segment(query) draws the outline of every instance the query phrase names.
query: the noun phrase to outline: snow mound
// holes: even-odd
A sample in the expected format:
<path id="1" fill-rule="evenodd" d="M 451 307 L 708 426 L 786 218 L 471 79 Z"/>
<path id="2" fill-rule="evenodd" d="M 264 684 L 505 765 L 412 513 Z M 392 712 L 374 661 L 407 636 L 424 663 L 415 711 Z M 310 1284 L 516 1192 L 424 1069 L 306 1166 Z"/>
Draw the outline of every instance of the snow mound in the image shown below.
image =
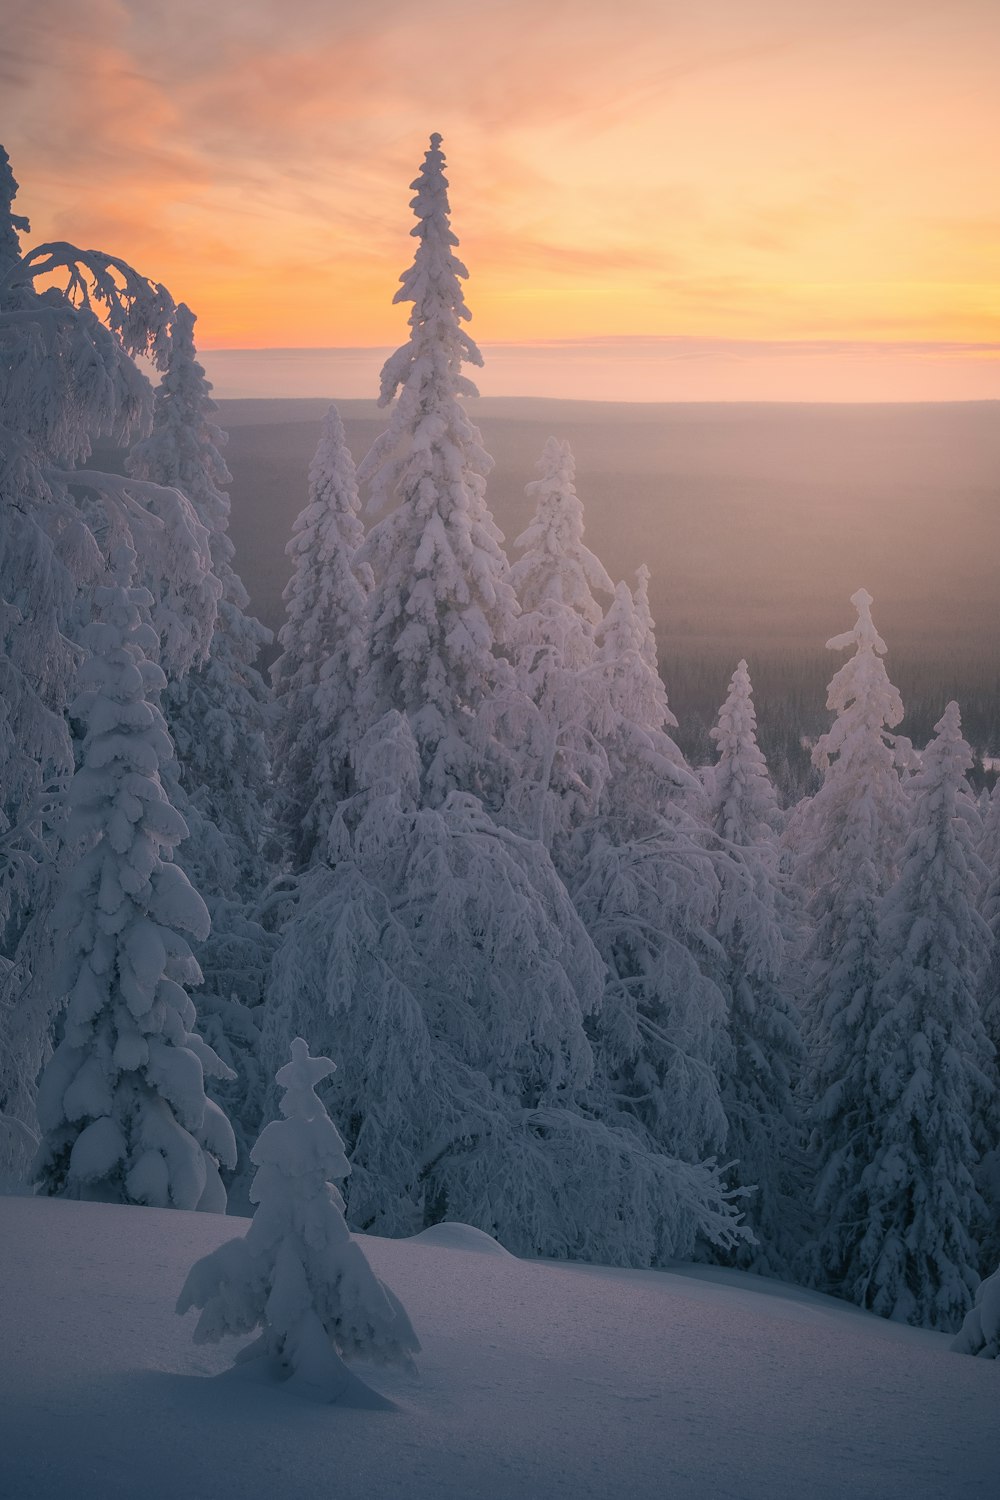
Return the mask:
<path id="1" fill-rule="evenodd" d="M 506 1249 L 487 1233 L 465 1223 L 445 1221 L 428 1228 L 411 1238 L 410 1242 L 446 1249 L 454 1249 L 514 1259 Z"/>

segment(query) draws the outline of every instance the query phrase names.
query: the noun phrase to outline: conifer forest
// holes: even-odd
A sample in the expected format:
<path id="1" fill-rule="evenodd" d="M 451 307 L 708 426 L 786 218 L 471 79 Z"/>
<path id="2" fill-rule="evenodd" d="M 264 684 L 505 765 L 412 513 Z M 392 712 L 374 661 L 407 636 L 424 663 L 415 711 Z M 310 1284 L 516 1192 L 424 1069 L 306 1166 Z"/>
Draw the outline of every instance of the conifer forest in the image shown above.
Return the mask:
<path id="1" fill-rule="evenodd" d="M 514 1255 L 638 1268 L 710 1262 L 830 1293 L 887 1318 L 958 1336 L 970 1353 L 1000 1349 L 1000 807 L 953 700 L 910 742 L 874 600 L 860 577 L 829 649 L 825 722 L 796 726 L 790 701 L 772 721 L 787 747 L 769 767 L 747 660 L 734 660 L 713 718 L 679 725 L 659 666 L 648 568 L 618 579 L 589 547 L 571 444 L 554 434 L 523 460 L 531 522 L 505 539 L 490 512 L 491 459 L 467 406 L 483 356 L 472 337 L 440 135 L 432 135 L 412 188 L 413 255 L 394 296 L 409 331 L 381 370 L 382 431 L 356 466 L 336 407 L 328 408 L 286 551 L 291 569 L 277 641 L 254 615 L 231 536 L 226 440 L 198 352 L 194 311 L 124 260 L 59 241 L 33 247 L 6 152 L 0 163 L 0 1178 L 39 1196 L 255 1216 L 251 1232 L 194 1267 L 184 1294 L 213 1338 L 263 1317 L 252 1257 L 280 1269 L 287 1252 L 286 1178 L 305 1160 L 316 1177 L 315 1243 L 344 1265 L 334 1316 L 398 1360 L 417 1346 L 405 1312 L 351 1248 L 346 1228 L 396 1239 L 454 1220 L 489 1234 Z M 296 1334 L 325 1368 L 336 1359 L 318 1324 Z M 123 474 L 95 466 L 106 445 L 128 451 Z M 225 1296 L 226 1277 L 244 1288 L 238 1314 Z"/>

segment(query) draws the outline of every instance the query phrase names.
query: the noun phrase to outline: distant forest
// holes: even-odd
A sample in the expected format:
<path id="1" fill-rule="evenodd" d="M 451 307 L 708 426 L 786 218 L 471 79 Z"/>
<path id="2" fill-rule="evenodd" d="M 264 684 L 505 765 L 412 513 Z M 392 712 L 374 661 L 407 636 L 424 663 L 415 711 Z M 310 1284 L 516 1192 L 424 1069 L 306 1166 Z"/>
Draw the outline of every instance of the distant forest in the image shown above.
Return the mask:
<path id="1" fill-rule="evenodd" d="M 1000 757 L 1000 598 L 995 567 L 1000 551 L 1000 403 L 925 406 L 638 405 L 485 398 L 469 403 L 496 465 L 488 480 L 488 501 L 509 541 L 528 523 L 532 508 L 523 491 L 549 432 L 572 442 L 589 542 L 617 579 L 648 563 L 662 674 L 679 724 L 676 741 L 696 765 L 712 760 L 709 734 L 737 660 L 746 656 L 753 680 L 761 743 L 787 803 L 816 788 L 809 743 L 829 727 L 825 688 L 840 660 L 823 647 L 853 616 L 848 599 L 861 583 L 873 593 L 892 678 L 900 690 L 907 715 L 899 730 L 921 747 L 950 698 L 961 704 L 964 732 L 979 758 L 970 779 L 978 790 L 996 779 L 981 763 Z M 289 573 L 284 547 L 301 504 L 325 404 L 324 400 L 220 401 L 220 420 L 229 433 L 226 460 L 234 476 L 232 528 L 239 567 L 257 613 L 275 631 L 285 619 L 281 593 Z M 386 421 L 373 400 L 340 402 L 350 449 L 359 460 Z"/>

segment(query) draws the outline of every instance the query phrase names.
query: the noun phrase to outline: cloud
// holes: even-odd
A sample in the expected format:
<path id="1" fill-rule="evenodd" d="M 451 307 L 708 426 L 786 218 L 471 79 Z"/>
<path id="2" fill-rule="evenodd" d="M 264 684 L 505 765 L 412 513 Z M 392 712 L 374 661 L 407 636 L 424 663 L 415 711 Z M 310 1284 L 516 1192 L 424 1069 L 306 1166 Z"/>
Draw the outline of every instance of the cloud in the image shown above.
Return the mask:
<path id="1" fill-rule="evenodd" d="M 23 190 L 19 202 L 45 234 L 82 238 L 131 257 L 200 307 L 203 326 L 234 340 L 254 324 L 323 340 L 391 339 L 397 326 L 388 301 L 412 250 L 406 191 L 432 128 L 444 132 L 456 228 L 473 275 L 472 309 L 483 308 L 484 333 L 605 331 L 609 328 L 788 334 L 902 329 L 972 335 L 977 316 L 990 335 L 1000 319 L 970 283 L 994 284 L 1000 192 L 981 128 L 990 113 L 1000 128 L 997 91 L 976 95 L 975 129 L 964 130 L 959 84 L 1000 41 L 1000 11 L 974 0 L 845 1 L 835 9 L 802 6 L 801 0 L 721 0 L 704 8 L 661 0 L 486 0 L 472 7 L 466 0 L 313 0 L 175 0 L 166 8 L 129 0 L 8 0 L 3 64 L 8 147 Z"/>

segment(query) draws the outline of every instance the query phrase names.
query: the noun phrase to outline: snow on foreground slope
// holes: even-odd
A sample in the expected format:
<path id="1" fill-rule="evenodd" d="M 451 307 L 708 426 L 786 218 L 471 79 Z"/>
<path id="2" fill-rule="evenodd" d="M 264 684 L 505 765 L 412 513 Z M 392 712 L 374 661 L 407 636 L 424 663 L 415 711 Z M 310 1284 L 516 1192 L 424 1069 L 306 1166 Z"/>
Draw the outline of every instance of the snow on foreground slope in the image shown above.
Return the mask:
<path id="1" fill-rule="evenodd" d="M 409 1242 L 361 1238 L 373 1267 L 402 1298 L 423 1344 L 418 1376 L 354 1367 L 396 1405 L 385 1411 L 319 1406 L 242 1374 L 211 1378 L 228 1367 L 239 1341 L 198 1349 L 190 1339 L 194 1319 L 176 1317 L 173 1305 L 191 1262 L 233 1234 L 240 1222 L 212 1215 L 0 1197 L 0 1490 L 5 1500 L 315 1500 L 403 1500 L 752 1500 L 996 1496 L 1000 1469 L 996 1441 L 1000 1364 L 951 1354 L 946 1336 L 893 1325 L 832 1300 L 733 1272 L 685 1267 L 672 1274 L 518 1261 L 474 1229 L 442 1225 Z"/>

